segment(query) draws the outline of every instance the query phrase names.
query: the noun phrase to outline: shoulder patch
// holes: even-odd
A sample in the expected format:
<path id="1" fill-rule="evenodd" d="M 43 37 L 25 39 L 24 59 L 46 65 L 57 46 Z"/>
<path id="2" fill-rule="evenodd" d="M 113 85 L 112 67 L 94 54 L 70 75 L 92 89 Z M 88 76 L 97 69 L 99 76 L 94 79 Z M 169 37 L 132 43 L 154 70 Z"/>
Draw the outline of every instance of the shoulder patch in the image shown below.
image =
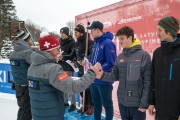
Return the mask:
<path id="1" fill-rule="evenodd" d="M 36 89 L 36 90 L 40 90 L 39 81 L 35 80 L 28 80 L 29 86 L 29 88 Z"/>
<path id="2" fill-rule="evenodd" d="M 10 60 L 10 64 L 13 66 L 20 66 L 20 61 L 18 60 Z"/>
<path id="3" fill-rule="evenodd" d="M 65 80 L 68 76 L 68 75 L 65 71 L 64 73 L 58 76 L 59 80 Z"/>

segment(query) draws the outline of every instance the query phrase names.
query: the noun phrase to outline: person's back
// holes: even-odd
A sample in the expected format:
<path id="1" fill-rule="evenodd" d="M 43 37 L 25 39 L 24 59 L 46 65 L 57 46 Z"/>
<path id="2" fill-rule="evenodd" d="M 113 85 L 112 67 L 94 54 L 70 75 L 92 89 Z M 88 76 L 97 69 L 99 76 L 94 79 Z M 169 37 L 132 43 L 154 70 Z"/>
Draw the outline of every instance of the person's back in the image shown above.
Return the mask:
<path id="1" fill-rule="evenodd" d="M 31 120 L 32 117 L 31 116 L 30 103 L 29 98 L 28 87 L 27 72 L 31 62 L 30 61 L 30 54 L 34 51 L 31 49 L 32 41 L 30 37 L 30 34 L 25 32 L 25 31 L 20 30 L 18 31 L 17 32 L 17 41 L 16 41 L 14 46 L 14 50 L 10 55 L 10 63 L 13 77 L 15 86 L 16 93 L 16 97 L 18 102 L 19 109 L 18 114 L 18 120 Z"/>
<path id="2" fill-rule="evenodd" d="M 83 76 L 78 80 L 73 81 L 71 77 L 68 73 L 63 70 L 62 66 L 56 63 L 57 62 L 59 61 L 60 57 L 59 49 L 60 45 L 59 42 L 54 36 L 50 35 L 46 32 L 44 32 L 41 36 L 38 41 L 40 46 L 40 51 L 38 50 L 32 53 L 31 55 L 31 59 L 32 63 L 28 71 L 29 90 L 31 105 L 32 114 L 33 120 L 63 120 L 64 118 L 64 114 L 65 110 L 64 109 L 63 92 L 68 93 L 75 93 L 80 92 L 87 88 L 91 83 L 95 77 L 95 71 L 97 72 L 95 68 L 94 66 L 93 68 L 88 71 L 86 75 Z"/>
<path id="3" fill-rule="evenodd" d="M 64 99 L 63 97 L 64 93 L 53 87 L 49 82 L 50 76 L 47 74 L 53 74 L 51 73 L 53 68 L 57 68 L 61 69 L 63 68 L 59 65 L 55 63 L 55 61 L 51 55 L 45 52 L 37 51 L 35 52 L 33 52 L 31 56 L 32 62 L 32 64 L 29 69 L 28 74 L 29 88 L 29 92 L 31 103 L 31 107 L 33 118 L 33 120 L 63 120 L 65 116 L 61 116 L 64 114 Z M 56 72 L 56 71 L 52 71 L 54 72 Z"/>

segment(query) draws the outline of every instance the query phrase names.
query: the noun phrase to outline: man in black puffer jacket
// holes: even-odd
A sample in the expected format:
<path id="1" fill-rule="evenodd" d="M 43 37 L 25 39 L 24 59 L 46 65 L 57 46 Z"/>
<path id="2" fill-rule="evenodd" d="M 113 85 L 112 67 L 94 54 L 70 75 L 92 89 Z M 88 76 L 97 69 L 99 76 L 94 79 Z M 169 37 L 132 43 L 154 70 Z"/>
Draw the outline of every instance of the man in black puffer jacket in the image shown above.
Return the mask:
<path id="1" fill-rule="evenodd" d="M 84 73 L 84 71 L 83 66 L 80 65 L 85 56 L 86 46 L 86 41 L 87 33 L 85 31 L 85 27 L 80 24 L 79 24 L 75 27 L 74 31 L 75 29 L 75 35 L 77 39 L 77 41 L 74 46 L 74 50 L 76 55 L 76 60 L 75 58 L 76 63 L 81 63 L 79 64 L 77 64 L 79 68 L 80 69 L 78 73 L 79 77 L 83 75 Z M 85 91 L 85 103 L 84 110 L 85 110 L 87 115 L 92 115 L 93 113 L 93 105 L 92 103 L 90 90 L 88 87 Z M 93 42 L 90 38 L 89 36 L 88 41 L 88 49 L 87 58 L 90 58 L 92 53 Z M 82 107 L 76 112 L 80 113 L 82 112 L 82 108 L 84 107 Z M 82 92 L 80 93 L 81 97 L 83 97 L 83 93 Z"/>
<path id="2" fill-rule="evenodd" d="M 59 41 L 60 41 L 61 46 L 61 50 L 63 50 L 64 51 L 62 55 L 63 55 L 63 60 L 71 60 L 72 61 L 75 56 L 75 55 L 72 54 L 73 49 L 75 42 L 72 36 L 70 35 L 69 34 L 69 28 L 68 27 L 64 27 L 60 29 L 60 37 L 61 37 Z M 72 71 L 72 69 L 69 70 Z"/>
<path id="3" fill-rule="evenodd" d="M 171 16 L 168 16 L 163 18 L 158 22 L 158 30 L 157 34 L 160 39 L 161 43 L 161 46 L 155 50 L 153 54 L 152 65 L 152 82 L 151 91 L 150 102 L 149 111 L 150 115 L 154 115 L 156 115 L 155 120 L 180 120 L 180 77 L 179 73 L 180 67 L 180 36 L 176 34 L 180 28 L 179 25 L 180 25 L 179 20 Z M 155 107 L 156 111 L 156 114 L 155 114 L 154 109 Z"/>
<path id="4" fill-rule="evenodd" d="M 59 62 L 63 68 L 63 70 L 68 72 L 69 74 L 69 75 L 73 76 L 73 72 L 74 72 L 72 68 L 69 64 L 64 61 L 69 60 L 71 60 L 72 61 L 75 56 L 72 54 L 73 48 L 75 42 L 72 36 L 69 35 L 69 29 L 68 27 L 64 27 L 60 29 L 60 37 L 61 37 L 60 39 L 61 51 L 65 51 L 62 54 L 63 57 L 61 61 L 59 61 Z M 68 111 L 71 112 L 75 110 L 76 108 L 76 99 L 75 94 L 72 94 L 64 93 L 64 103 L 65 101 L 64 105 L 67 106 L 69 106 L 68 99 L 68 95 L 71 99 L 71 105 Z"/>

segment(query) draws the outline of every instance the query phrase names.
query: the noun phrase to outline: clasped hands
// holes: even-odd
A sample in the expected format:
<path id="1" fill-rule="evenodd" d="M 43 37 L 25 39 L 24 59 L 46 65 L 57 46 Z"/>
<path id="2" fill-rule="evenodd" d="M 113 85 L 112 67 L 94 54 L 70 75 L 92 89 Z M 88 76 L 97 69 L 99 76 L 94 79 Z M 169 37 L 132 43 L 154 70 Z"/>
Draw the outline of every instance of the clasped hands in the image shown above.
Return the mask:
<path id="1" fill-rule="evenodd" d="M 96 78 L 100 79 L 103 74 L 103 70 L 101 65 L 98 61 L 94 66 L 90 65 L 90 69 L 91 69 L 95 72 L 96 76 Z"/>

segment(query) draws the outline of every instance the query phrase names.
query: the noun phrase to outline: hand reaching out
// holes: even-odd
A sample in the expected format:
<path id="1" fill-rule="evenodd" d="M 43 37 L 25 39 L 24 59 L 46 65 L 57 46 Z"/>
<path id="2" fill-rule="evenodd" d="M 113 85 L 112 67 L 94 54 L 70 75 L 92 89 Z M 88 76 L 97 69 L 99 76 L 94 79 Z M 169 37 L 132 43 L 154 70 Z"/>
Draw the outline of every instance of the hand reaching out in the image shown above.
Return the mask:
<path id="1" fill-rule="evenodd" d="M 63 56 L 60 54 L 58 54 L 55 59 L 56 59 L 56 63 L 57 62 L 63 59 Z"/>
<path id="2" fill-rule="evenodd" d="M 101 78 L 104 72 L 102 68 L 101 66 L 101 68 L 97 74 L 96 73 L 96 78 L 99 79 Z"/>
<path id="3" fill-rule="evenodd" d="M 101 64 L 97 62 L 94 66 L 90 65 L 90 68 L 95 72 L 96 76 L 96 78 L 101 78 L 101 77 L 103 73 L 102 69 Z"/>

